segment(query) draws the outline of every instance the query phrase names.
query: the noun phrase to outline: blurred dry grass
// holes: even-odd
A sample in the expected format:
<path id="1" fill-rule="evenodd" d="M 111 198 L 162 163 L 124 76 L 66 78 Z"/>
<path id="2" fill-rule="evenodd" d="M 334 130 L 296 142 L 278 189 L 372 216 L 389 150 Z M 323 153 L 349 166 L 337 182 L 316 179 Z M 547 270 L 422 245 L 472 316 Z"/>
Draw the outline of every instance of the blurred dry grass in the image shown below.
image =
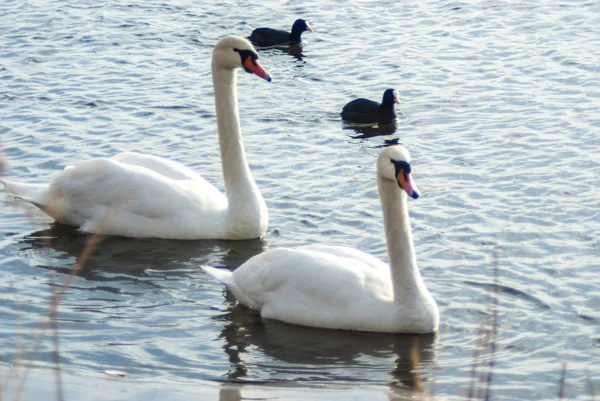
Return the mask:
<path id="1" fill-rule="evenodd" d="M 37 335 L 30 349 L 24 346 L 16 351 L 11 368 L 11 377 L 5 379 L 5 383 L 0 382 L 0 401 L 3 401 L 4 390 L 8 388 L 9 381 L 13 376 L 17 382 L 14 393 L 14 400 L 18 401 L 22 398 L 28 374 L 34 363 L 35 356 L 38 352 L 47 333 L 50 329 L 53 346 L 53 356 L 55 379 L 55 398 L 60 401 L 64 401 L 64 394 L 61 373 L 60 350 L 60 340 L 58 320 L 58 310 L 62 299 L 67 292 L 74 278 L 81 270 L 102 239 L 102 234 L 92 234 L 89 238 L 74 267 L 62 283 L 55 283 L 55 277 L 52 273 L 50 287 L 52 292 L 48 304 L 48 310 L 43 319 L 37 326 L 35 331 Z M 0 174 L 4 174 L 7 170 L 9 165 L 0 146 Z M 50 238 L 46 238 L 46 249 L 50 249 Z M 30 361 L 24 361 L 24 355 L 30 355 Z M 33 218 L 30 214 L 26 214 L 29 218 Z"/>
<path id="2" fill-rule="evenodd" d="M 54 364 L 56 400 L 64 401 L 64 393 L 62 384 L 60 354 L 60 340 L 58 320 L 58 310 L 62 299 L 67 292 L 74 278 L 81 270 L 90 256 L 101 241 L 103 236 L 99 234 L 92 234 L 87 243 L 70 274 L 66 277 L 63 283 L 55 285 L 50 285 L 52 292 L 48 305 L 48 311 L 36 329 L 37 336 L 32 347 L 31 353 L 25 348 L 18 350 L 12 364 L 13 376 L 19 378 L 16 388 L 14 400 L 19 401 L 22 397 L 27 379 L 28 373 L 33 366 L 35 356 L 39 350 L 48 330 L 52 331 L 51 332 L 53 347 L 53 360 Z M 6 386 L 0 383 L 0 401 L 2 401 L 2 389 L 8 386 Z M 30 362 L 23 361 L 23 355 L 30 355 Z M 23 371 L 19 376 L 18 371 L 21 367 Z M 48 243 L 46 248 L 50 247 Z"/>
<path id="3" fill-rule="evenodd" d="M 8 169 L 8 163 L 6 159 L 2 150 L 2 145 L 0 141 L 0 174 L 4 174 Z"/>
<path id="4" fill-rule="evenodd" d="M 467 398 L 469 401 L 475 399 L 489 401 L 492 397 L 492 390 L 493 372 L 496 362 L 496 344 L 498 332 L 498 313 L 499 291 L 499 271 L 498 246 L 496 242 L 493 255 L 494 283 L 488 288 L 488 308 L 487 319 L 483 321 L 478 331 L 478 336 L 476 345 L 473 351 L 473 356 L 470 383 Z"/>

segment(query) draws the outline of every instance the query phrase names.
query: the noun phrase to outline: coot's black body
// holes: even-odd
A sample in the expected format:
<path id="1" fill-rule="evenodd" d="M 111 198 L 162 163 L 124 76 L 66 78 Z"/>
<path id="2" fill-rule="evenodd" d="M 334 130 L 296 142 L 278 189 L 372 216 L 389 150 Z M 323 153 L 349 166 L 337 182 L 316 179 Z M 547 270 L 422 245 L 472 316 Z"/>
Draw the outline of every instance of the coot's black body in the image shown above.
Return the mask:
<path id="1" fill-rule="evenodd" d="M 302 41 L 301 36 L 303 32 L 308 31 L 312 32 L 312 29 L 306 21 L 302 19 L 299 19 L 294 22 L 291 32 L 269 28 L 256 28 L 248 38 L 255 46 L 262 47 L 266 47 L 282 45 L 300 44 Z"/>
<path id="2" fill-rule="evenodd" d="M 367 99 L 361 98 L 353 100 L 344 106 L 341 113 L 342 119 L 349 122 L 364 124 L 375 123 L 387 123 L 395 121 L 397 116 L 394 107 L 395 103 L 399 103 L 397 93 L 394 89 L 387 89 L 384 93 L 382 103 L 380 103 Z"/>

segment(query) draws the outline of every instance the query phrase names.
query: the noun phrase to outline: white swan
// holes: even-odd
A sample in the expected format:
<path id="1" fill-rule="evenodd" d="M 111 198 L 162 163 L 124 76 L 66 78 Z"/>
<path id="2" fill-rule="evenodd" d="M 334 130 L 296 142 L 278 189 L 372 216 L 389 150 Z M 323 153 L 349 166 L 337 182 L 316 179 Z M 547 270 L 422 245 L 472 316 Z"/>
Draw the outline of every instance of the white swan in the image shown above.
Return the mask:
<path id="1" fill-rule="evenodd" d="M 251 174 L 244 150 L 238 114 L 236 86 L 237 69 L 242 68 L 270 82 L 270 76 L 257 61 L 258 56 L 250 42 L 238 36 L 229 36 L 219 41 L 213 51 L 212 70 L 219 141 L 226 196 L 192 170 L 178 163 L 155 156 L 127 152 L 108 158 L 96 158 L 69 166 L 55 177 L 49 185 L 26 184 L 0 179 L 9 192 L 38 206 L 60 223 L 79 226 L 82 231 L 133 237 L 155 237 L 175 239 L 247 239 L 263 237 L 268 221 L 266 204 Z"/>
<path id="2" fill-rule="evenodd" d="M 203 266 L 205 271 L 226 285 L 241 303 L 260 312 L 263 317 L 301 325 L 333 329 L 381 332 L 426 333 L 437 331 L 439 320 L 439 313 L 436 303 L 425 286 L 417 266 L 407 205 L 407 194 L 415 199 L 420 195 L 411 178 L 410 158 L 407 150 L 401 146 L 393 146 L 382 151 L 377 162 L 378 184 L 383 213 L 389 260 L 389 266 L 369 255 L 353 248 L 337 246 L 312 245 L 290 249 L 282 248 L 270 250 L 252 258 L 232 273 L 227 270 Z"/>

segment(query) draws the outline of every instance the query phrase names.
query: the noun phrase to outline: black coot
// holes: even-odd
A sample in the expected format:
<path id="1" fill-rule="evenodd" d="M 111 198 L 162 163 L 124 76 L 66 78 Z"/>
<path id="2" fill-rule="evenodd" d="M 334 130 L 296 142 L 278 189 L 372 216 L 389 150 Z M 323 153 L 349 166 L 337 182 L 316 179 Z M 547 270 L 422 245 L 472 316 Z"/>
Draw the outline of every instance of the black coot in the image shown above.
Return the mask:
<path id="1" fill-rule="evenodd" d="M 302 40 L 301 36 L 303 32 L 308 31 L 312 32 L 312 30 L 308 23 L 302 19 L 298 19 L 293 24 L 291 33 L 286 31 L 269 28 L 256 28 L 248 38 L 255 46 L 262 47 L 266 47 L 290 44 L 300 44 Z"/>
<path id="2" fill-rule="evenodd" d="M 387 89 L 384 93 L 382 103 L 377 102 L 363 98 L 355 99 L 344 106 L 341 113 L 342 119 L 349 122 L 365 124 L 372 123 L 387 123 L 395 121 L 397 116 L 394 107 L 394 103 L 399 103 L 397 90 L 391 89 Z"/>

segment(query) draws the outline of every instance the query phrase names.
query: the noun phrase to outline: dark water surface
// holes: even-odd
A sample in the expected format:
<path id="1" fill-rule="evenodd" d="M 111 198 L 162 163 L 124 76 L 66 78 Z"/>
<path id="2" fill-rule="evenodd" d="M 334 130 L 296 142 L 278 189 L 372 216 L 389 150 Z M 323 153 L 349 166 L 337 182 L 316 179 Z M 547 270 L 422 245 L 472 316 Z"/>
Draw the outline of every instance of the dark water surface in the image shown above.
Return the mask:
<path id="1" fill-rule="evenodd" d="M 239 103 L 248 161 L 269 208 L 270 224 L 264 241 L 177 241 L 106 238 L 76 275 L 59 309 L 60 365 L 67 399 L 92 400 L 127 399 L 411 399 L 419 386 L 446 399 L 467 399 L 475 365 L 476 391 L 491 359 L 495 360 L 492 388 L 494 400 L 558 399 L 563 363 L 565 398 L 587 400 L 600 391 L 600 80 L 600 3 L 580 1 L 545 2 L 469 1 L 207 2 L 188 1 L 78 2 L 4 0 L 0 9 L 0 142 L 11 169 L 5 175 L 26 182 L 44 182 L 71 162 L 133 150 L 169 157 L 188 165 L 222 189 L 210 71 L 211 48 L 219 38 L 232 33 L 247 35 L 257 26 L 289 28 L 295 18 L 305 17 L 314 29 L 301 52 L 260 51 L 261 63 L 273 76 L 272 84 L 240 72 Z M 315 243 L 345 244 L 386 259 L 374 164 L 380 148 L 396 140 L 412 152 L 414 176 L 423 196 L 409 203 L 418 261 L 427 285 L 440 306 L 441 326 L 437 336 L 403 336 L 313 330 L 259 319 L 198 268 L 203 264 L 234 268 L 267 248 Z M 24 381 L 23 400 L 53 399 L 56 383 L 51 330 L 42 331 L 52 291 L 72 273 L 89 238 L 68 227 L 55 226 L 35 208 L 12 200 L 2 191 L 0 198 L 0 390 L 11 400 Z M 343 126 L 338 114 L 345 102 L 357 97 L 379 98 L 388 86 L 399 90 L 401 122 L 376 130 Z M 488 346 L 494 301 L 498 303 L 496 352 Z M 126 371 L 127 378 L 106 377 L 104 370 Z M 22 364 L 33 363 L 28 375 Z"/>

